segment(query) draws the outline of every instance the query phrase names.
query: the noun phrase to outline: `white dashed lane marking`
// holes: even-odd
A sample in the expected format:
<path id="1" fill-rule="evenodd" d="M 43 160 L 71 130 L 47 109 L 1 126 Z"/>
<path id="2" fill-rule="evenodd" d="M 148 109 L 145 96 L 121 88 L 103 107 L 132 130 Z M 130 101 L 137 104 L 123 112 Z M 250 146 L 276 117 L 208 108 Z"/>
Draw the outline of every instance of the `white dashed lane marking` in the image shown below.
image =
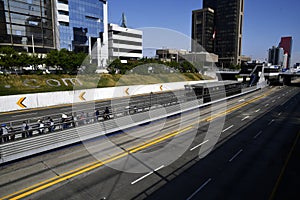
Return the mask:
<path id="1" fill-rule="evenodd" d="M 163 165 L 154 170 L 141 177 L 136 180 L 130 183 L 132 184 L 132 185 L 140 181 L 154 173 L 154 172 L 159 170 L 163 168 L 165 166 Z"/>
<path id="2" fill-rule="evenodd" d="M 192 151 L 201 146 L 209 141 L 210 140 L 207 140 L 194 147 L 189 150 Z"/>
<path id="3" fill-rule="evenodd" d="M 213 179 L 210 178 L 202 184 L 193 194 L 186 199 L 186 200 L 190 200 L 201 190 Z"/>
<path id="4" fill-rule="evenodd" d="M 253 138 L 255 139 L 262 134 L 262 131 L 259 131 Z"/>
<path id="5" fill-rule="evenodd" d="M 245 117 L 240 121 L 243 121 L 249 118 L 251 116 L 247 116 Z"/>
<path id="6" fill-rule="evenodd" d="M 223 133 L 232 128 L 234 125 L 232 125 L 222 131 L 222 133 Z"/>
<path id="7" fill-rule="evenodd" d="M 232 162 L 243 150 L 244 149 L 240 149 L 230 160 L 229 158 L 229 162 Z"/>

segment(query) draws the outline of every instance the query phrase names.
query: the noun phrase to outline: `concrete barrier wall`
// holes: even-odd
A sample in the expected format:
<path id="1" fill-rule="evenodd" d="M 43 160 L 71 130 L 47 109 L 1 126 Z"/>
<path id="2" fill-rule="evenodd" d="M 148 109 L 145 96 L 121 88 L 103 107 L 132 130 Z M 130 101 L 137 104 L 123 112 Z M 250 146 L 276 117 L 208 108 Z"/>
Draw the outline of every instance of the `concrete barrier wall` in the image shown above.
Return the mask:
<path id="1" fill-rule="evenodd" d="M 212 82 L 210 81 L 192 81 L 190 82 L 184 82 L 166 83 L 147 85 L 125 86 L 105 88 L 90 89 L 84 90 L 80 90 L 57 92 L 37 93 L 33 94 L 13 95 L 0 97 L 0 112 L 6 112 L 10 111 L 21 110 L 44 107 L 59 105 L 77 103 L 89 101 L 100 100 L 130 96 L 134 95 L 147 94 L 151 92 L 160 92 L 174 90 L 183 89 L 184 85 L 191 84 L 207 82 Z"/>
<path id="2" fill-rule="evenodd" d="M 203 104 L 203 100 L 196 100 L 173 105 L 166 107 L 160 108 L 152 111 L 153 116 L 150 117 L 149 113 L 145 112 L 134 114 L 137 121 L 132 122 L 132 116 L 126 116 L 102 122 L 87 125 L 71 129 L 68 129 L 48 134 L 41 135 L 37 137 L 33 137 L 13 142 L 5 143 L 0 145 L 0 164 L 40 153 L 61 147 L 90 139 L 101 136 L 105 134 L 111 133 L 137 126 L 142 124 L 161 119 L 174 115 L 185 112 L 195 109 L 203 107 L 208 105 L 229 99 L 241 96 L 255 91 L 259 89 L 254 87 L 249 90 L 243 93 L 217 100 L 213 102 L 208 102 Z"/>

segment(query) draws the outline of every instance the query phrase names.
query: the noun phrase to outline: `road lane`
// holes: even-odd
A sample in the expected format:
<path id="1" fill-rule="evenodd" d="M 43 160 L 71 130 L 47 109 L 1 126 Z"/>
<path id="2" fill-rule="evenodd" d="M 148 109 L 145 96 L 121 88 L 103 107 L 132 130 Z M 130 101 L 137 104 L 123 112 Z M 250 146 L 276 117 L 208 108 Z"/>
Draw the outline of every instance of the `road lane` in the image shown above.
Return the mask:
<path id="1" fill-rule="evenodd" d="M 115 187 L 110 193 L 106 193 L 106 195 L 102 194 L 105 196 L 110 197 L 110 199 L 115 199 L 119 198 L 128 199 L 132 197 L 131 195 L 130 197 L 130 192 L 126 193 L 126 195 L 120 196 L 116 195 L 120 193 L 120 191 L 115 189 L 123 186 L 122 185 L 121 183 L 124 181 L 120 181 L 119 184 L 115 185 Z M 161 183 L 162 184 L 160 180 L 159 182 L 156 181 L 161 179 L 155 176 L 148 179 L 147 178 L 148 182 L 153 183 L 153 182 L 155 183 L 151 185 L 154 187 L 160 187 Z M 130 174 L 122 173 L 121 177 L 125 176 L 126 177 L 121 179 L 125 181 L 127 176 L 132 176 L 132 174 Z M 143 192 L 145 193 L 138 195 L 137 199 L 139 199 L 139 197 L 144 198 L 147 192 Z M 141 189 L 147 187 L 143 184 L 142 184 L 137 188 Z M 103 185 L 101 183 L 97 183 L 95 187 L 102 187 L 99 185 Z M 177 169 L 179 168 L 180 169 L 182 167 L 173 167 Z M 129 189 L 125 187 L 126 188 L 123 193 Z M 62 198 L 59 195 L 55 197 Z M 74 196 L 77 196 L 79 194 L 74 194 Z M 42 198 L 45 198 L 45 196 L 42 196 Z M 173 197 L 171 197 L 175 199 L 177 198 Z M 166 182 L 164 181 L 162 181 L 162 182 Z M 129 198 L 126 198 L 127 197 Z"/>
<path id="2" fill-rule="evenodd" d="M 199 137 L 202 138 L 202 141 L 196 141 L 197 143 L 198 144 L 202 142 L 203 142 L 203 135 L 200 134 Z M 248 105 L 245 107 L 248 107 L 252 105 L 252 104 Z M 240 112 L 246 112 L 244 111 L 246 110 L 244 109 L 241 110 L 245 110 Z M 236 112 L 238 111 L 236 110 L 232 110 Z M 233 115 L 235 114 L 233 113 L 232 113 Z M 129 196 L 131 195 L 129 194 L 128 194 Z M 125 176 L 127 176 L 126 174 Z M 75 193 L 74 195 L 76 195 Z M 256 107 L 256 109 L 257 109 L 257 108 Z M 201 127 L 200 128 L 201 130 Z M 180 167 L 179 166 L 179 168 L 180 168 Z M 100 171 L 101 171 L 101 170 L 100 169 Z M 132 175 L 131 174 L 131 176 L 132 176 Z M 147 180 L 148 180 L 148 179 L 147 178 Z M 136 191 L 135 192 L 136 194 Z M 59 195 L 58 196 L 59 198 Z"/>
<path id="3" fill-rule="evenodd" d="M 258 120 L 254 123 L 248 126 L 217 149 L 204 159 L 198 162 L 187 171 L 163 187 L 152 194 L 148 199 L 185 199 L 195 192 L 205 179 L 210 178 L 213 180 L 191 199 L 249 199 L 268 199 L 274 186 L 281 168 L 285 162 L 289 150 L 293 143 L 294 139 L 300 128 L 300 124 L 296 122 L 300 115 L 299 103 L 293 105 L 287 110 L 284 109 L 284 105 L 275 107 L 270 113 L 266 113 Z M 281 186 L 283 191 L 290 191 L 294 198 L 298 198 L 300 194 L 293 184 L 292 190 L 288 189 L 288 186 Z M 285 113 L 270 126 L 264 125 L 271 120 L 273 116 L 280 112 Z M 285 197 L 293 197 L 288 193 L 278 193 L 283 197 L 274 199 L 291 199 Z M 299 91 L 298 95 L 290 101 L 300 98 Z M 230 156 L 223 152 L 232 152 Z M 292 185 L 286 180 L 285 184 Z M 264 130 L 257 130 L 258 127 Z M 196 181 L 194 177 L 198 177 Z M 229 165 L 228 160 L 231 161 Z"/>

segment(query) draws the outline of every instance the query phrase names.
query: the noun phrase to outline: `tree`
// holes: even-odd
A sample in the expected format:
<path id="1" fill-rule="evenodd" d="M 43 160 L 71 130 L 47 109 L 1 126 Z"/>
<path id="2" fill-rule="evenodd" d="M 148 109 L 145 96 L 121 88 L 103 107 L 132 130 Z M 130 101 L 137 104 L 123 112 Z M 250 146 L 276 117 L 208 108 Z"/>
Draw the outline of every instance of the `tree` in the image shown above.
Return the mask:
<path id="1" fill-rule="evenodd" d="M 4 54 L 9 55 L 16 54 L 16 52 L 12 47 L 4 46 L 5 47 L 1 47 L 0 50 L 0 54 Z"/>
<path id="2" fill-rule="evenodd" d="M 84 66 L 85 64 L 85 66 L 89 64 L 88 62 L 90 61 L 90 57 L 84 53 L 82 52 L 76 54 L 72 52 L 71 51 L 70 56 L 71 56 L 70 63 L 72 70 L 77 70 L 80 66 Z"/>
<path id="3" fill-rule="evenodd" d="M 176 71 L 180 71 L 180 64 L 178 62 L 172 61 L 166 64 L 168 65 L 168 66 L 172 68 Z"/>
<path id="4" fill-rule="evenodd" d="M 6 69 L 11 69 L 12 67 L 17 65 L 17 52 L 11 47 L 4 47 L 0 48 L 0 53 L 1 65 Z"/>
<path id="5" fill-rule="evenodd" d="M 112 61 L 107 68 L 107 69 L 111 74 L 115 74 L 120 69 L 122 64 L 120 60 L 121 59 L 116 59 Z"/>
<path id="6" fill-rule="evenodd" d="M 198 71 L 194 65 L 187 61 L 184 61 L 181 65 L 181 69 L 179 70 L 183 73 L 193 73 Z"/>
<path id="7" fill-rule="evenodd" d="M 26 66 L 30 64 L 30 58 L 27 53 L 21 52 L 23 53 L 17 54 L 16 59 L 16 66 L 20 68 L 21 70 L 21 68 Z"/>
<path id="8" fill-rule="evenodd" d="M 70 64 L 70 60 L 72 60 L 72 53 L 65 49 L 61 49 L 58 53 L 58 64 L 62 69 L 64 73 L 68 73 L 72 71 L 72 66 Z"/>
<path id="9" fill-rule="evenodd" d="M 59 65 L 59 54 L 58 50 L 51 50 L 47 55 L 45 60 L 45 64 L 48 66 L 54 67 L 58 67 Z"/>

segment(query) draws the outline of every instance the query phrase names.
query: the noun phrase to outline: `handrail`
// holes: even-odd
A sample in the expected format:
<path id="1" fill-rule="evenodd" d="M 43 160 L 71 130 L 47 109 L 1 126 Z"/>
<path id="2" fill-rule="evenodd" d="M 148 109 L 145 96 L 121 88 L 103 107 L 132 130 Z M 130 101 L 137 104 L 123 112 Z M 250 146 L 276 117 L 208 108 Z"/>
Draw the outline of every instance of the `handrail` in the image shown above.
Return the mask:
<path id="1" fill-rule="evenodd" d="M 118 117 L 112 120 L 105 120 L 101 118 L 99 119 L 104 121 L 99 126 L 99 122 L 93 123 L 93 121 L 89 124 L 77 126 L 76 122 L 80 120 L 74 119 L 75 123 L 76 129 L 71 127 L 60 131 L 55 131 L 51 134 L 43 134 L 36 137 L 32 137 L 22 140 L 0 144 L 0 164 L 6 163 L 15 160 L 26 157 L 43 152 L 59 148 L 64 146 L 73 144 L 105 135 L 130 128 L 153 121 L 183 113 L 203 107 L 229 99 L 235 98 L 258 90 L 260 88 L 250 88 L 252 89 L 229 97 L 220 99 L 207 103 L 203 103 L 203 100 L 195 100 L 188 101 L 178 104 L 179 102 L 170 103 L 170 106 L 165 107 L 165 114 L 161 114 L 159 110 L 161 106 L 152 111 L 156 113 L 155 117 L 150 117 L 146 112 L 139 112 L 134 114 L 137 121 L 128 122 L 128 116 Z M 69 124 L 72 120 L 65 122 Z M 36 127 L 35 130 L 39 129 L 41 127 Z M 59 125 L 64 123 L 55 123 Z M 111 114 L 112 117 L 116 116 Z M 48 126 L 42 127 L 47 128 Z"/>

